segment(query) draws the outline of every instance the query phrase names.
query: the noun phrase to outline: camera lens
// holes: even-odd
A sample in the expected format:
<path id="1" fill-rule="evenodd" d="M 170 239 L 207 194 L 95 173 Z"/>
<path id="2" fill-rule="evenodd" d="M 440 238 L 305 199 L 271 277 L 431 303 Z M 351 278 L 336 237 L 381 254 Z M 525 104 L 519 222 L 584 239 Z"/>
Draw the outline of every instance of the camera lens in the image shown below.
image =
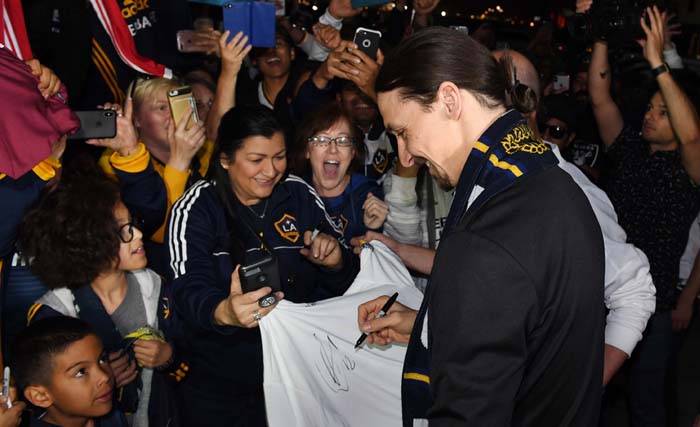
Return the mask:
<path id="1" fill-rule="evenodd" d="M 103 113 L 105 117 L 110 117 L 114 115 L 114 112 L 112 111 L 107 111 Z"/>
<path id="2" fill-rule="evenodd" d="M 259 283 L 263 283 L 267 282 L 268 279 L 266 274 L 262 274 L 257 277 L 257 280 Z"/>

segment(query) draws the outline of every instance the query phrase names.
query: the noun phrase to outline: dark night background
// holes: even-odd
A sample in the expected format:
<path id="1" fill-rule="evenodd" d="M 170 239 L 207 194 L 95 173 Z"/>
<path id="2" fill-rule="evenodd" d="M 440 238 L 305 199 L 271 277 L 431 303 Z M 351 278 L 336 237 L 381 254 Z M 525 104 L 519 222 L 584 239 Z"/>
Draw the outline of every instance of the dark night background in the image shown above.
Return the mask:
<path id="1" fill-rule="evenodd" d="M 443 10 L 458 12 L 463 11 L 467 13 L 481 13 L 487 8 L 499 5 L 503 8 L 506 15 L 520 16 L 525 17 L 535 15 L 545 14 L 550 10 L 565 7 L 574 8 L 575 0 L 570 1 L 554 0 L 555 1 L 535 0 L 498 1 L 490 0 L 443 0 L 442 4 Z"/>

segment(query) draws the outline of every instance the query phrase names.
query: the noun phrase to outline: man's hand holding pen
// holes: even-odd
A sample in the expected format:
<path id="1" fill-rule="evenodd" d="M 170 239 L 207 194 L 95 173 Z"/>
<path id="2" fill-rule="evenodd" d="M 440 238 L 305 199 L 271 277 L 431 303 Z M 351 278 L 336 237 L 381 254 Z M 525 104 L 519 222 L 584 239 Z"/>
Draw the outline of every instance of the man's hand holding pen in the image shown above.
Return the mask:
<path id="1" fill-rule="evenodd" d="M 380 318 L 376 318 L 381 309 L 390 298 L 387 296 L 382 296 L 362 304 L 358 308 L 358 324 L 361 331 L 368 334 L 366 344 L 387 345 L 395 342 L 403 344 L 407 344 L 417 315 L 417 312 L 397 302 L 393 304 L 386 315 Z"/>

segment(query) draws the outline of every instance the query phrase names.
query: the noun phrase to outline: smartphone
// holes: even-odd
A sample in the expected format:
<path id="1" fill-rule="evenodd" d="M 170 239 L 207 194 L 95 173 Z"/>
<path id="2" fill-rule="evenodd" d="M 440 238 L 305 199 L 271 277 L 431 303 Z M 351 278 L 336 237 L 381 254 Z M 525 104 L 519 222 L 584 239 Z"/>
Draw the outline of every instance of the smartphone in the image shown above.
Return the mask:
<path id="1" fill-rule="evenodd" d="M 553 91 L 568 91 L 570 86 L 570 75 L 558 74 L 554 76 L 553 85 Z"/>
<path id="2" fill-rule="evenodd" d="M 358 49 L 376 61 L 377 52 L 382 34 L 378 31 L 369 29 L 362 27 L 360 27 L 356 30 L 353 42 L 358 46 Z"/>
<path id="3" fill-rule="evenodd" d="M 200 52 L 203 50 L 193 44 L 193 38 L 195 31 L 193 30 L 181 30 L 176 33 L 178 51 L 183 52 Z"/>
<path id="4" fill-rule="evenodd" d="M 239 272 L 239 276 L 241 280 L 242 290 L 246 292 L 254 291 L 263 287 L 269 286 L 273 292 L 281 291 L 280 279 L 277 258 L 270 254 L 257 261 L 240 267 Z"/>
<path id="5" fill-rule="evenodd" d="M 177 126 L 180 122 L 188 113 L 188 107 L 191 107 L 192 111 L 192 115 L 186 125 L 186 129 L 190 129 L 195 123 L 199 123 L 199 118 L 197 112 L 195 100 L 190 86 L 185 86 L 173 89 L 168 92 L 168 99 L 175 126 Z"/>
<path id="6" fill-rule="evenodd" d="M 78 140 L 93 139 L 112 138 L 116 136 L 116 112 L 112 110 L 85 110 L 83 111 L 73 111 L 78 116 L 80 123 L 80 127 L 78 131 L 72 135 L 68 136 L 67 140 Z"/>

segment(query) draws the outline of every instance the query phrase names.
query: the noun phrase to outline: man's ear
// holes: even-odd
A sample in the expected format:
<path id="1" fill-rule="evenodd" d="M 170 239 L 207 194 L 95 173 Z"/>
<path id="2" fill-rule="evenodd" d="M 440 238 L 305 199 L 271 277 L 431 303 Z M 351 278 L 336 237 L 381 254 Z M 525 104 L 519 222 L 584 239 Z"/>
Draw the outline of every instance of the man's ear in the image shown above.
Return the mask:
<path id="1" fill-rule="evenodd" d="M 229 158 L 226 154 L 222 153 L 220 155 L 220 159 L 219 159 L 221 167 L 226 170 L 230 169 L 229 168 L 229 162 L 230 164 Z"/>
<path id="2" fill-rule="evenodd" d="M 457 120 L 460 116 L 462 111 L 462 101 L 460 89 L 453 83 L 445 80 L 439 87 L 437 93 L 437 99 L 448 118 Z"/>
<path id="3" fill-rule="evenodd" d="M 294 47 L 290 47 L 290 57 L 291 61 L 294 61 L 296 56 L 296 51 Z"/>
<path id="4" fill-rule="evenodd" d="M 568 143 L 567 145 L 572 143 L 575 139 L 576 135 L 576 132 L 571 132 L 568 139 Z"/>
<path id="5" fill-rule="evenodd" d="M 35 406 L 43 408 L 48 408 L 53 405 L 54 400 L 51 393 L 45 386 L 37 385 L 29 385 L 24 390 L 24 395 L 25 399 Z"/>

